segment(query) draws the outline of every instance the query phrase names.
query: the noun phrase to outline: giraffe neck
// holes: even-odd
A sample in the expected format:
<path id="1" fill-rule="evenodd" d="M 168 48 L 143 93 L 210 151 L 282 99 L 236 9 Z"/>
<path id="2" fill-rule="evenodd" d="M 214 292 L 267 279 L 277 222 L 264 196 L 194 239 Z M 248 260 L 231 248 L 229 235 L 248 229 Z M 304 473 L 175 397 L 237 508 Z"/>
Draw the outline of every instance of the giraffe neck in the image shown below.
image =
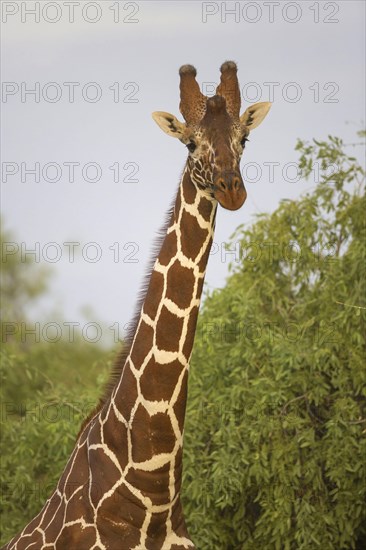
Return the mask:
<path id="1" fill-rule="evenodd" d="M 181 180 L 167 232 L 154 266 L 131 347 L 119 382 L 112 396 L 112 402 L 121 412 L 130 429 L 144 429 L 148 423 L 156 426 L 156 440 L 153 448 L 143 448 L 140 436 L 136 441 L 136 449 L 132 449 L 133 455 L 139 454 L 139 461 L 151 459 L 169 447 L 167 440 L 159 444 L 160 427 L 165 432 L 172 444 L 181 448 L 187 391 L 187 379 L 206 267 L 212 243 L 217 203 L 207 198 L 203 192 L 198 190 L 192 182 L 187 166 Z"/>
<path id="2" fill-rule="evenodd" d="M 188 371 L 207 262 L 212 242 L 216 209 L 216 202 L 209 199 L 195 187 L 186 168 L 183 174 L 167 231 L 153 269 L 133 341 L 119 381 L 111 397 L 108 416 L 103 429 L 104 433 L 115 429 L 116 423 L 124 425 L 120 451 L 126 455 L 122 461 L 128 473 L 126 477 L 131 487 L 137 488 L 136 496 L 149 509 L 148 499 L 152 501 L 151 515 L 156 506 L 163 506 L 167 531 L 179 532 L 178 526 L 184 523 L 179 497 L 181 484 L 183 432 L 187 393 Z"/>
<path id="3" fill-rule="evenodd" d="M 166 235 L 155 263 L 133 341 L 118 382 L 107 400 L 82 431 L 72 454 L 55 490 L 41 511 L 5 548 L 17 550 L 23 548 L 51 546 L 56 548 L 122 548 L 140 550 L 151 548 L 166 550 L 195 548 L 186 530 L 180 498 L 184 417 L 186 404 L 188 371 L 206 266 L 212 241 L 216 208 L 216 202 L 211 201 L 192 184 L 187 166 L 182 178 Z"/>
<path id="4" fill-rule="evenodd" d="M 148 362 L 152 359 L 160 366 L 179 360 L 184 366 L 188 366 L 192 350 L 198 313 L 208 258 L 212 243 L 216 210 L 216 202 L 209 200 L 203 192 L 196 189 L 186 168 L 183 174 L 166 235 L 154 265 L 138 324 L 127 361 L 136 372 L 136 376 L 140 378 Z"/>

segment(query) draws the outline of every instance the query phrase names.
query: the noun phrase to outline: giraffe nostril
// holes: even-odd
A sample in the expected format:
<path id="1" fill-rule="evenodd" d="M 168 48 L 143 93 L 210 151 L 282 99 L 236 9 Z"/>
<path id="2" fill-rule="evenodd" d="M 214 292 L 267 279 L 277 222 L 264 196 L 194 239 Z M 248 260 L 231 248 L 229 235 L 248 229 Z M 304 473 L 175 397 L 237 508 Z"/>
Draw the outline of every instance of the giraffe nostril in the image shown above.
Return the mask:
<path id="1" fill-rule="evenodd" d="M 237 190 L 240 188 L 241 183 L 239 179 L 237 178 L 235 178 L 234 181 L 234 189 Z"/>
<path id="2" fill-rule="evenodd" d="M 226 190 L 226 183 L 225 185 L 224 180 L 220 179 L 222 180 L 219 180 L 218 184 L 221 190 Z"/>

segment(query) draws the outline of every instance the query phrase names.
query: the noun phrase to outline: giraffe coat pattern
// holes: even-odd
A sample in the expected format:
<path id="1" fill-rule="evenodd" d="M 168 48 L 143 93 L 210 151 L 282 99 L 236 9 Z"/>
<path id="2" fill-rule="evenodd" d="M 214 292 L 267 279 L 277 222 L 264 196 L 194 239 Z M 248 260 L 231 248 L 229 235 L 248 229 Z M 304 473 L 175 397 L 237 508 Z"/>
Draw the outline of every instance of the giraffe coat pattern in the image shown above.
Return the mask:
<path id="1" fill-rule="evenodd" d="M 221 82 L 213 99 L 202 96 L 195 78 L 197 72 L 190 64 L 181 67 L 181 111 L 186 121 L 185 125 L 168 113 L 154 113 L 154 119 L 165 132 L 179 138 L 190 151 L 160 250 L 155 261 L 130 345 L 120 364 L 116 379 L 96 409 L 83 425 L 74 449 L 55 490 L 37 516 L 2 549 L 9 550 L 179 550 L 196 548 L 188 535 L 180 500 L 183 439 L 189 367 L 206 268 L 212 242 L 218 203 L 229 209 L 239 209 L 247 197 L 239 168 L 240 159 L 248 132 L 259 124 L 269 110 L 269 104 L 252 105 L 239 119 L 240 99 L 234 62 L 225 62 L 221 68 Z"/>

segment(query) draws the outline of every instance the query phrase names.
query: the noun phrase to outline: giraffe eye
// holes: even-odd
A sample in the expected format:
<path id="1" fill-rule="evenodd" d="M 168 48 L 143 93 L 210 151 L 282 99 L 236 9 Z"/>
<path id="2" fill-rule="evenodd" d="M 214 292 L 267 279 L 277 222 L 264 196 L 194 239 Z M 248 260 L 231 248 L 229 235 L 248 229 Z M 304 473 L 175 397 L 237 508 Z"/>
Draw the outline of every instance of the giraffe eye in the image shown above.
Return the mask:
<path id="1" fill-rule="evenodd" d="M 243 137 L 240 143 L 241 143 L 241 144 L 243 148 L 245 147 L 245 143 L 250 140 L 246 137 Z"/>
<path id="2" fill-rule="evenodd" d="M 190 153 L 193 153 L 195 150 L 197 146 L 196 145 L 193 141 L 190 141 L 186 146 Z"/>

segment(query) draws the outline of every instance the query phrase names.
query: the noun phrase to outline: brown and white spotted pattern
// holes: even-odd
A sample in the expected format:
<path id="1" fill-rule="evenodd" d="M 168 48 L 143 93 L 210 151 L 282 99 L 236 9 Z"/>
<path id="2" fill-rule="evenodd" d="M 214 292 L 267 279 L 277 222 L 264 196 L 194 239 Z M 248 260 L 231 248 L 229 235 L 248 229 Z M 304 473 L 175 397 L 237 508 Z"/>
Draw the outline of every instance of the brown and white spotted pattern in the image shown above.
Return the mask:
<path id="1" fill-rule="evenodd" d="M 183 176 L 166 236 L 154 267 L 134 339 L 119 382 L 109 400 L 84 430 L 55 492 L 40 514 L 8 548 L 21 549 L 29 548 L 132 549 L 173 549 L 194 547 L 187 534 L 179 499 L 182 459 L 183 432 L 189 363 L 208 256 L 211 245 L 217 203 L 194 186 L 186 169 Z"/>
<path id="2" fill-rule="evenodd" d="M 181 68 L 181 108 L 186 125 L 167 113 L 154 113 L 154 119 L 165 132 L 179 138 L 190 151 L 165 236 L 151 274 L 150 280 L 129 348 L 120 366 L 115 382 L 85 425 L 55 491 L 36 518 L 16 537 L 5 546 L 6 550 L 72 549 L 85 550 L 178 550 L 195 548 L 186 528 L 180 499 L 184 421 L 187 395 L 188 372 L 206 267 L 213 236 L 217 202 L 228 209 L 237 209 L 244 203 L 246 195 L 240 174 L 239 163 L 243 148 L 243 139 L 264 117 L 269 108 L 268 104 L 253 105 L 238 119 L 239 107 L 232 98 L 240 102 L 240 94 L 231 93 L 237 84 L 235 63 L 227 62 L 221 68 L 220 94 L 208 99 L 200 94 L 195 78 L 195 70 L 190 64 Z M 230 100 L 225 101 L 225 84 L 230 92 Z"/>

